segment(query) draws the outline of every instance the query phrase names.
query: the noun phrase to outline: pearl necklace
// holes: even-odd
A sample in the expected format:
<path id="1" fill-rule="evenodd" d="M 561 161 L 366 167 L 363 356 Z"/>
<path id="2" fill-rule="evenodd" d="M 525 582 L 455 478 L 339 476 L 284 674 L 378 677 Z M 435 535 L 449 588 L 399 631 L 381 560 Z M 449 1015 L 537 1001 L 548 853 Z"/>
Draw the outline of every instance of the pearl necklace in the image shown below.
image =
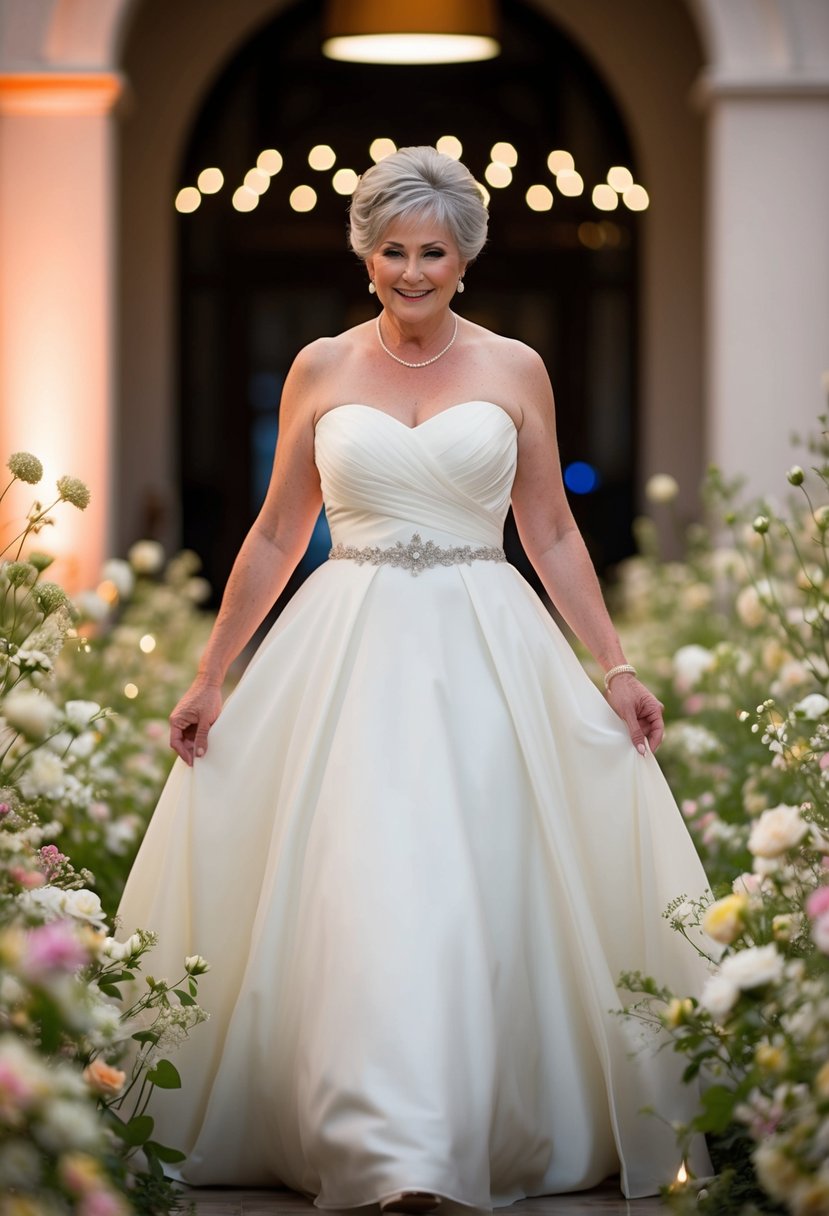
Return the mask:
<path id="1" fill-rule="evenodd" d="M 458 328 L 458 317 L 454 315 L 454 328 L 452 337 L 446 347 L 433 357 L 424 361 L 418 362 L 409 362 L 399 357 L 388 348 L 383 339 L 380 324 L 380 314 L 376 319 L 376 324 L 378 339 L 383 350 L 393 359 L 401 365 L 411 368 L 421 368 L 432 364 L 445 355 L 454 343 L 457 336 Z"/>

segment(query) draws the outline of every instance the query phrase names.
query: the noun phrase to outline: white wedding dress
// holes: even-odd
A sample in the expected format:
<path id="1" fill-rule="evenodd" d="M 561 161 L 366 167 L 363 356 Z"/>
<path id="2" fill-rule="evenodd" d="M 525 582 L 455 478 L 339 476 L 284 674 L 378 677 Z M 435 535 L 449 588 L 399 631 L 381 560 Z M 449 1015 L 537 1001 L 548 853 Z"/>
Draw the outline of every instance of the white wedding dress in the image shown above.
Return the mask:
<path id="1" fill-rule="evenodd" d="M 672 897 L 702 894 L 706 878 L 656 760 L 636 752 L 623 725 L 591 682 L 537 596 L 511 565 L 487 559 L 422 570 L 330 559 L 308 579 L 269 632 L 211 731 L 208 754 L 191 770 L 179 759 L 172 771 L 127 885 L 119 913 L 124 932 L 145 926 L 161 934 L 149 970 L 173 980 L 185 955 L 199 952 L 212 963 L 199 997 L 211 1014 L 177 1056 L 184 1088 L 155 1095 L 156 1138 L 188 1151 L 180 1176 L 193 1184 L 286 1185 L 314 1196 L 319 1208 L 356 1208 L 403 1189 L 423 1189 L 484 1210 L 529 1196 L 587 1188 L 620 1170 L 625 1195 L 644 1196 L 675 1176 L 680 1161 L 673 1134 L 663 1121 L 640 1110 L 650 1104 L 667 1120 L 688 1117 L 694 1106 L 671 1049 L 637 1051 L 638 1025 L 615 1015 L 619 971 L 640 968 L 684 993 L 698 992 L 705 973 L 695 954 L 660 915 Z M 517 435 L 509 415 L 494 403 L 469 400 L 411 429 L 376 408 L 351 403 L 333 408 L 317 423 L 316 454 L 333 541 L 357 547 L 407 545 L 415 534 L 440 546 L 500 546 L 516 463 Z M 710 1173 L 703 1145 L 692 1165 Z"/>

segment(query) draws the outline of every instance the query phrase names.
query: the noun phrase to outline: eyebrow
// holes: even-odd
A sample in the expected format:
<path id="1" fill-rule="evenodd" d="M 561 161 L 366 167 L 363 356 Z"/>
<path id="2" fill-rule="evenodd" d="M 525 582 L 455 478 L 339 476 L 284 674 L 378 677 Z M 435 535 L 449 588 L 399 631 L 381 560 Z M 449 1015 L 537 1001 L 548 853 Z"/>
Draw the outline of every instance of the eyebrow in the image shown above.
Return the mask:
<path id="1" fill-rule="evenodd" d="M 446 247 L 446 243 L 439 239 L 433 241 L 427 242 L 421 245 L 421 249 L 437 246 Z M 404 243 L 388 240 L 383 243 L 387 246 L 391 246 L 397 248 L 404 248 Z"/>

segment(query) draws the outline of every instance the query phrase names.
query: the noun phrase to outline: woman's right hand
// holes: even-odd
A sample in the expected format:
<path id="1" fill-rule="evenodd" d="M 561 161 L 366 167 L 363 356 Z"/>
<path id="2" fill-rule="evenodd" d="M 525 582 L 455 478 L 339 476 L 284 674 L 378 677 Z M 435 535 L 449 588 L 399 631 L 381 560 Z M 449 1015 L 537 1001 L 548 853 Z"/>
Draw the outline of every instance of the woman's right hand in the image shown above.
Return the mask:
<path id="1" fill-rule="evenodd" d="M 222 707 L 221 687 L 198 676 L 191 686 L 175 707 L 169 717 L 171 729 L 170 746 L 191 768 L 195 758 L 203 756 L 207 749 L 207 738 L 209 730 L 218 717 Z"/>

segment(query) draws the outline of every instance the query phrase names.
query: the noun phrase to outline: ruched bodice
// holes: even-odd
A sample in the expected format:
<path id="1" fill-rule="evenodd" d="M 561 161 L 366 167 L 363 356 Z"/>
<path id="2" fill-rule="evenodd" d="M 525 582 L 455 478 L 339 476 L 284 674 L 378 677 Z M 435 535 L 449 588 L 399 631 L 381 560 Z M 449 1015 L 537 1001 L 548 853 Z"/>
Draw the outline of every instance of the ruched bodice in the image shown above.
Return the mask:
<path id="1" fill-rule="evenodd" d="M 317 421 L 315 451 L 327 516 L 334 544 L 385 545 L 410 538 L 413 530 L 439 543 L 475 542 L 486 545 L 500 545 L 516 468 L 518 435 L 511 417 L 504 409 L 489 401 L 469 401 L 450 407 L 412 429 L 380 409 L 356 403 L 335 406 Z"/>

